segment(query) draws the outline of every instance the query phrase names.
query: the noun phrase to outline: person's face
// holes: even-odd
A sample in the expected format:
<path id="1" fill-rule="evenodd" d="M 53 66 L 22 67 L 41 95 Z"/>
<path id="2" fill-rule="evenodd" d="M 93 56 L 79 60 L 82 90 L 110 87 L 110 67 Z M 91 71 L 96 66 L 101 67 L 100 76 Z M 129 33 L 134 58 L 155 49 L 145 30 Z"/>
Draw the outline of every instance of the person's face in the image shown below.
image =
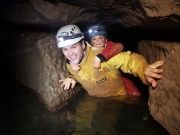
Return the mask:
<path id="1" fill-rule="evenodd" d="M 96 36 L 94 36 L 91 38 L 91 42 L 94 47 L 104 47 L 106 43 L 107 39 L 104 37 L 106 36 L 100 35 Z"/>
<path id="2" fill-rule="evenodd" d="M 78 43 L 65 47 L 62 48 L 62 51 L 65 56 L 65 57 L 71 62 L 69 63 L 76 64 L 80 63 L 84 56 L 84 52 L 85 48 L 84 42 L 82 42 L 82 44 L 78 42 Z"/>

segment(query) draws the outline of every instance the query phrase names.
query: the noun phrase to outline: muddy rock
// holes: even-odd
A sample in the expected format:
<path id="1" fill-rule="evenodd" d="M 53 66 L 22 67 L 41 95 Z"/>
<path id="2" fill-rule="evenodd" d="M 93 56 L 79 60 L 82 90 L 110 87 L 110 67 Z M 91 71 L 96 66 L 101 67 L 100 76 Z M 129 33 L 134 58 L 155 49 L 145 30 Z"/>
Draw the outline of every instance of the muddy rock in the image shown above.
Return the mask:
<path id="1" fill-rule="evenodd" d="M 67 90 L 63 90 L 60 86 L 59 80 L 64 78 L 68 76 L 68 72 L 66 70 L 63 56 L 59 50 L 56 46 L 56 41 L 55 43 L 54 35 L 50 34 L 30 33 L 21 33 L 20 36 L 22 40 L 19 43 L 24 45 L 23 50 L 21 45 L 21 52 L 20 50 L 18 54 L 17 52 L 14 58 L 16 62 L 15 63 L 16 68 L 15 73 L 14 71 L 16 77 L 21 83 L 37 92 L 40 98 L 47 108 L 51 111 L 56 111 L 60 109 L 66 105 L 73 95 L 75 95 L 79 88 Z M 64 69 L 60 67 L 63 66 L 65 71 L 61 71 Z"/>
<path id="2" fill-rule="evenodd" d="M 171 135 L 179 135 L 180 133 L 180 128 L 179 130 L 180 124 L 180 99 L 179 101 L 180 93 L 180 84 L 179 80 L 180 74 L 180 64 L 179 66 L 180 61 L 179 56 L 180 58 L 180 43 L 178 42 L 171 42 L 151 41 L 141 41 L 139 44 L 139 49 L 142 54 L 148 59 L 150 63 L 156 60 L 160 59 L 164 59 L 165 63 L 163 67 L 164 71 L 162 79 L 158 81 L 158 85 L 155 89 L 149 88 L 149 93 L 150 95 L 148 103 L 150 111 L 155 120 L 159 122 Z"/>

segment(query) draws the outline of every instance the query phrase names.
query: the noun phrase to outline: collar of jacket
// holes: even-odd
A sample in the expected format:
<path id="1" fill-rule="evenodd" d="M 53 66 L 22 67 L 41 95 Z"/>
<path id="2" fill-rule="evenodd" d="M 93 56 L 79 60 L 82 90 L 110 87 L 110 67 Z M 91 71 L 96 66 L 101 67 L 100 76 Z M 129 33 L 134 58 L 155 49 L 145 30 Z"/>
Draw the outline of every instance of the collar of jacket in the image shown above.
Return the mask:
<path id="1" fill-rule="evenodd" d="M 86 62 L 90 52 L 91 52 L 91 45 L 87 42 L 85 42 L 86 46 L 84 53 L 84 57 L 81 62 L 82 63 L 77 64 L 80 65 L 84 65 Z"/>

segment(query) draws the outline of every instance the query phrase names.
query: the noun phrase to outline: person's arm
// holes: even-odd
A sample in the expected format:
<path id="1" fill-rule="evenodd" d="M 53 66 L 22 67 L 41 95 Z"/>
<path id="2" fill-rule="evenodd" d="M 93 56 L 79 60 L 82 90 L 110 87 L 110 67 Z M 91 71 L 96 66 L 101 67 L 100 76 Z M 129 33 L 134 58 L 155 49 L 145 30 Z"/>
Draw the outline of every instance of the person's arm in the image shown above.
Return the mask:
<path id="1" fill-rule="evenodd" d="M 108 41 L 105 48 L 101 51 L 102 52 L 97 55 L 97 56 L 100 60 L 101 62 L 109 60 L 111 58 L 119 53 L 123 51 L 124 47 L 123 44 L 119 43 L 115 43 L 111 41 Z"/>
<path id="2" fill-rule="evenodd" d="M 123 44 L 119 43 L 115 43 L 111 41 L 108 41 L 105 48 L 100 52 L 102 53 L 97 54 L 94 61 L 93 66 L 95 69 L 99 69 L 101 65 L 101 62 L 107 61 L 108 60 L 122 51 L 124 48 Z"/>
<path id="3" fill-rule="evenodd" d="M 148 64 L 145 58 L 141 55 L 136 53 L 132 53 L 129 51 L 127 52 L 123 52 L 115 56 L 109 60 L 107 62 L 110 67 L 113 68 L 119 69 L 120 68 L 123 72 L 127 73 L 134 74 L 134 76 L 139 76 L 142 81 L 142 82 L 146 84 L 151 84 L 154 88 L 157 85 L 156 80 L 161 79 L 161 73 L 164 71 L 161 68 L 162 64 L 163 66 L 163 61 L 159 61 L 152 64 Z"/>

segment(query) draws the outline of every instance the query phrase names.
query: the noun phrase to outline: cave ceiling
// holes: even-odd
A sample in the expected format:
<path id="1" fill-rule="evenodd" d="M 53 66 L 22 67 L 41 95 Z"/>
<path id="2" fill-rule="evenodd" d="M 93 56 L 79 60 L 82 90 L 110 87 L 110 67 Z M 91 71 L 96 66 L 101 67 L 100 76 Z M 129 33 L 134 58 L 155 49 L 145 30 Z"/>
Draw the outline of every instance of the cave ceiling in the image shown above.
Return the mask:
<path id="1" fill-rule="evenodd" d="M 179 32 L 180 28 L 180 0 L 165 0 L 161 1 L 153 0 L 13 0 L 7 0 L 1 3 L 1 13 L 5 17 L 3 17 L 5 24 L 14 24 L 21 27 L 27 27 L 31 26 L 35 29 L 41 28 L 45 29 L 49 29 L 55 31 L 62 25 L 72 23 L 79 24 L 81 27 L 90 25 L 94 23 L 101 23 L 108 27 L 115 26 L 122 28 L 130 28 L 153 29 L 157 29 L 174 30 Z"/>

